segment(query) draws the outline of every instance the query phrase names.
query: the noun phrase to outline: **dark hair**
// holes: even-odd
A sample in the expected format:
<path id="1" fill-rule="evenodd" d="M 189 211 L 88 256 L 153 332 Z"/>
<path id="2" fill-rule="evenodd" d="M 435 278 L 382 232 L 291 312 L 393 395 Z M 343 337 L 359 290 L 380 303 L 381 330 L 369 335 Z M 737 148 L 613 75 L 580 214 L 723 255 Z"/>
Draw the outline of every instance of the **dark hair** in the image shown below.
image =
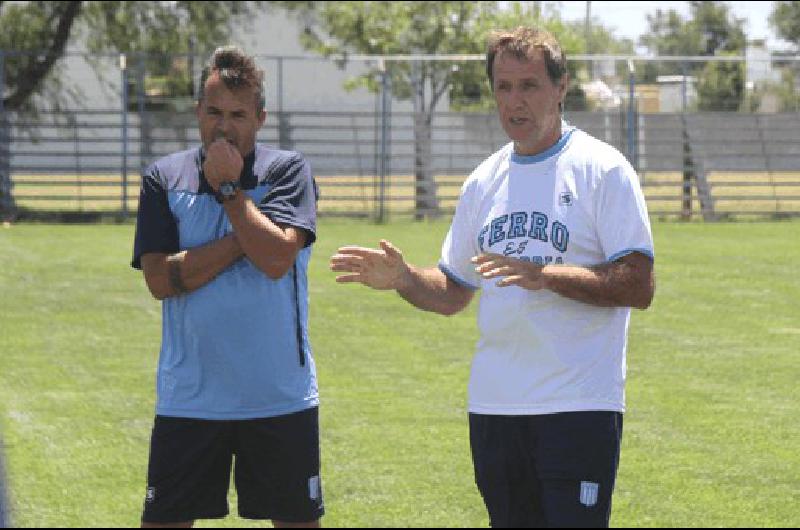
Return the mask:
<path id="1" fill-rule="evenodd" d="M 493 88 L 493 66 L 495 58 L 499 53 L 509 53 L 517 59 L 524 60 L 532 57 L 534 50 L 539 49 L 543 51 L 546 69 L 549 77 L 554 84 L 559 82 L 566 72 L 566 57 L 562 50 L 560 45 L 555 37 L 547 31 L 538 29 L 521 26 L 511 31 L 500 31 L 490 34 L 487 52 L 486 66 L 490 84 Z"/>
<path id="2" fill-rule="evenodd" d="M 205 89 L 205 83 L 212 73 L 217 72 L 227 88 L 232 90 L 240 88 L 256 88 L 256 95 L 257 111 L 264 109 L 265 101 L 263 83 L 264 71 L 257 66 L 253 57 L 248 56 L 239 48 L 235 46 L 224 46 L 216 49 L 201 74 L 200 81 L 198 99 L 202 101 Z"/>

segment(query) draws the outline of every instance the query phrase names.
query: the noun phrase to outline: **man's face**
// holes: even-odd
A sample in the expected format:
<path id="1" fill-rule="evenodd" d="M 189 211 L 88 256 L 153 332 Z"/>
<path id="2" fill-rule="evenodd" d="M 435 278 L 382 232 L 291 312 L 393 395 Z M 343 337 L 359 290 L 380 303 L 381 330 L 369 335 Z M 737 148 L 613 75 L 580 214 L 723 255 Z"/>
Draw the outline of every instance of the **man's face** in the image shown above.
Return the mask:
<path id="1" fill-rule="evenodd" d="M 557 142 L 560 136 L 561 115 L 558 107 L 566 92 L 567 78 L 566 73 L 557 84 L 553 83 L 547 73 L 543 51 L 537 49 L 532 57 L 521 60 L 508 53 L 501 53 L 497 55 L 493 64 L 493 89 L 502 126 L 506 133 L 516 143 L 516 153 L 523 155 L 531 155 L 539 153 Z"/>
<path id="2" fill-rule="evenodd" d="M 237 148 L 243 158 L 255 148 L 256 135 L 266 119 L 266 112 L 262 110 L 257 110 L 256 89 L 244 87 L 233 90 L 227 88 L 217 72 L 213 72 L 206 81 L 203 99 L 198 104 L 196 109 L 202 142 L 206 149 L 217 139 L 222 138 L 226 140 Z"/>

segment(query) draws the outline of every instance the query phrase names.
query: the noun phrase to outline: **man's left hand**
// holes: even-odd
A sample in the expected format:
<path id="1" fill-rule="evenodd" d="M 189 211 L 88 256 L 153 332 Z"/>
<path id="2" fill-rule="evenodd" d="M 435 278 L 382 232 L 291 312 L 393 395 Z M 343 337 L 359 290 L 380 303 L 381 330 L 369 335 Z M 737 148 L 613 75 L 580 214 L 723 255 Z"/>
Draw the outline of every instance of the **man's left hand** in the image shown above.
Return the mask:
<path id="1" fill-rule="evenodd" d="M 208 148 L 203 166 L 204 176 L 214 191 L 218 191 L 220 185 L 225 182 L 237 182 L 239 181 L 244 162 L 242 157 L 237 148 L 224 139 L 216 139 Z"/>
<path id="2" fill-rule="evenodd" d="M 484 279 L 503 278 L 497 283 L 498 287 L 518 286 L 530 290 L 540 290 L 545 288 L 545 281 L 542 271 L 544 266 L 531 262 L 496 254 L 482 254 L 473 258 L 472 261 L 476 268 L 476 272 Z"/>

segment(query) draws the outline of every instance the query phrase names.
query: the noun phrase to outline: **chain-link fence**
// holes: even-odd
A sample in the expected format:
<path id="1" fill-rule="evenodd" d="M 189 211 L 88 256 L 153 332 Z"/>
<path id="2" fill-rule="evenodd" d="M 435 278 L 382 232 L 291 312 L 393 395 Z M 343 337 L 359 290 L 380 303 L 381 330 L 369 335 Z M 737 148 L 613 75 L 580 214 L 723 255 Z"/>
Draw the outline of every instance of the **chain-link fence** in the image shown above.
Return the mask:
<path id="1" fill-rule="evenodd" d="M 638 169 L 652 215 L 713 218 L 744 215 L 800 215 L 800 95 L 800 60 L 796 57 L 649 58 L 604 56 L 570 58 L 571 83 L 565 104 L 565 119 L 619 149 Z M 463 180 L 480 162 L 508 141 L 496 116 L 481 57 L 350 57 L 344 67 L 322 58 L 256 56 L 266 73 L 267 122 L 257 140 L 279 148 L 301 151 L 310 162 L 321 189 L 320 214 L 385 218 L 392 215 L 436 215 L 452 211 Z M 57 107 L 41 99 L 37 116 L 0 108 L 0 209 L 18 216 L 58 213 L 64 216 L 130 215 L 136 208 L 141 170 L 162 155 L 199 145 L 193 101 L 203 60 L 192 56 L 89 57 L 75 54 L 66 58 L 78 78 L 70 81 L 84 96 L 82 100 Z M 0 94 L 4 94 L 3 67 L 14 55 L 0 51 Z M 358 78 L 371 88 L 343 89 L 345 82 Z M 104 75 L 94 80 L 89 62 Z"/>

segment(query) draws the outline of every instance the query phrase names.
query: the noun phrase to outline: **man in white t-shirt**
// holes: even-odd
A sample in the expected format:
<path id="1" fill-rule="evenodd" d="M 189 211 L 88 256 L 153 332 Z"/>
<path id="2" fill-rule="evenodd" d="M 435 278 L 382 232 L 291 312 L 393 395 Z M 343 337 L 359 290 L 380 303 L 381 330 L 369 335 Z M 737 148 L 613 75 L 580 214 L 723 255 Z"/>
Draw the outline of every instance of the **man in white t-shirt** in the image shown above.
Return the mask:
<path id="1" fill-rule="evenodd" d="M 376 289 L 393 289 L 417 308 L 450 316 L 464 309 L 480 288 L 479 340 L 472 366 L 469 388 L 470 435 L 476 481 L 494 527 L 557 526 L 582 527 L 608 526 L 622 431 L 627 333 L 631 307 L 647 309 L 654 295 L 653 242 L 645 201 L 634 169 L 616 149 L 563 122 L 561 110 L 568 83 L 565 59 L 557 41 L 548 32 L 520 28 L 492 35 L 487 54 L 487 69 L 502 125 L 512 142 L 485 160 L 465 182 L 438 268 L 421 268 L 405 263 L 400 251 L 387 241 L 381 241 L 379 249 L 343 246 L 331 260 L 331 269 L 345 274 L 336 279 L 341 283 L 358 282 Z"/>

